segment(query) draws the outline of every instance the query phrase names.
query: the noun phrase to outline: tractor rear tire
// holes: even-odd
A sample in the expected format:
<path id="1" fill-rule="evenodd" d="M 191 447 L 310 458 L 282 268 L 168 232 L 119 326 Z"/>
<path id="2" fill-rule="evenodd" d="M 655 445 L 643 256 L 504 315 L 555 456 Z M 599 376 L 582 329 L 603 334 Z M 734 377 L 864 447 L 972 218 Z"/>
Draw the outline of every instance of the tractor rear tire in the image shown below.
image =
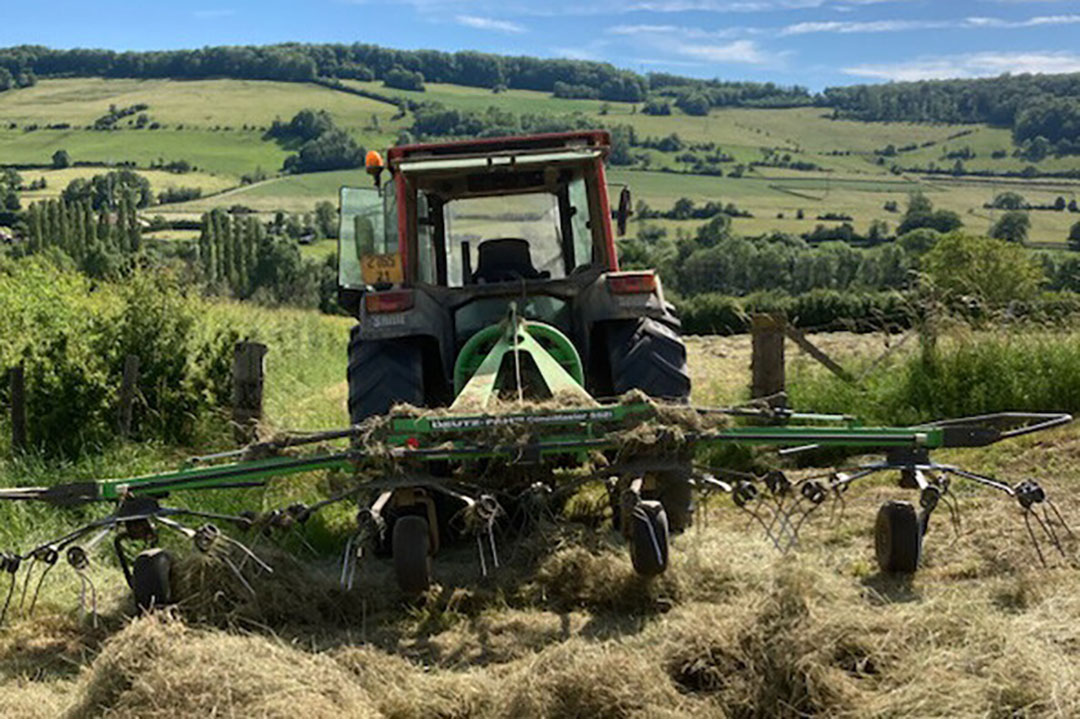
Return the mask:
<path id="1" fill-rule="evenodd" d="M 387 414 L 394 405 L 402 403 L 423 407 L 425 398 L 424 387 L 423 359 L 419 345 L 406 339 L 390 340 L 361 340 L 358 325 L 353 327 L 349 343 L 347 376 L 349 389 L 348 405 L 351 424 L 357 424 L 369 417 Z"/>
<path id="2" fill-rule="evenodd" d="M 917 569 L 920 558 L 923 532 L 914 506 L 910 502 L 896 501 L 887 501 L 879 509 L 875 524 L 875 548 L 877 561 L 882 572 L 893 574 L 913 574 Z"/>
<path id="3" fill-rule="evenodd" d="M 603 329 L 611 376 L 611 389 L 616 396 L 637 388 L 651 397 L 685 402 L 689 399 L 691 386 L 686 359 L 686 348 L 680 336 L 678 318 L 671 316 L 663 321 L 647 317 L 628 320 L 618 320 L 605 323 Z"/>
<path id="4" fill-rule="evenodd" d="M 153 548 L 139 553 L 134 560 L 131 572 L 131 586 L 138 609 L 145 612 L 173 603 L 171 575 L 173 560 L 171 553 L 159 548 Z"/>
<path id="5" fill-rule="evenodd" d="M 428 521 L 422 517 L 411 515 L 401 516 L 394 524 L 392 540 L 393 563 L 398 584 L 402 592 L 409 595 L 417 595 L 427 590 L 430 585 L 431 574 L 430 531 Z"/>
<path id="6" fill-rule="evenodd" d="M 667 516 L 660 501 L 645 500 L 638 503 L 631 512 L 630 549 L 632 564 L 636 573 L 645 577 L 652 577 L 663 573 L 668 566 L 669 546 L 669 530 Z"/>

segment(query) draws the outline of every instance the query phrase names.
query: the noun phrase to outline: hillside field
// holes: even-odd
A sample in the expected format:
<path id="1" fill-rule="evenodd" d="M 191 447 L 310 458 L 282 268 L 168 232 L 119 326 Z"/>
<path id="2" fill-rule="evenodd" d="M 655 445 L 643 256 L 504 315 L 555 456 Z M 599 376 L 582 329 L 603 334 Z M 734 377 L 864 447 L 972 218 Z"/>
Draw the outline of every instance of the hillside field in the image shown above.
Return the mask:
<path id="1" fill-rule="evenodd" d="M 840 213 L 851 216 L 856 230 L 865 231 L 873 220 L 882 219 L 895 226 L 898 217 L 882 209 L 889 199 L 903 205 L 907 192 L 925 191 L 938 207 L 959 213 L 969 228 L 983 232 L 997 218 L 982 206 L 1002 190 L 1020 191 L 1031 204 L 1051 203 L 1058 197 L 1076 199 L 1080 182 L 1048 179 L 987 180 L 982 178 L 890 173 L 874 152 L 888 147 L 918 146 L 889 160 L 912 166 L 953 166 L 946 153 L 969 147 L 975 155 L 964 164 L 976 170 L 1017 171 L 1030 163 L 1013 156 L 1009 131 L 988 126 L 839 121 L 825 108 L 766 109 L 715 109 L 706 117 L 691 117 L 674 108 L 671 116 L 648 116 L 629 103 L 558 99 L 539 92 L 516 90 L 494 93 L 485 89 L 431 83 L 423 93 L 391 89 L 376 83 L 345 81 L 346 86 L 416 101 L 435 101 L 456 109 L 481 111 L 491 106 L 516 113 L 583 114 L 598 125 L 630 124 L 641 138 L 677 134 L 686 143 L 711 142 L 734 159 L 725 169 L 763 159 L 767 149 L 818 165 L 819 171 L 796 171 L 773 167 L 750 168 L 741 179 L 687 174 L 676 153 L 647 150 L 649 170 L 612 169 L 611 181 L 625 183 L 653 208 L 666 209 L 679 197 L 734 203 L 755 217 L 735 219 L 735 230 L 752 236 L 770 231 L 803 232 L 814 230 L 819 213 Z M 0 94 L 0 163 L 47 166 L 53 153 L 65 148 L 75 161 L 101 163 L 135 162 L 142 169 L 157 161 L 187 160 L 200 170 L 196 175 L 151 179 L 155 187 L 201 187 L 206 195 L 236 188 L 219 196 L 149 210 L 170 217 L 192 217 L 217 206 L 244 205 L 260 212 L 309 211 L 318 200 L 335 202 L 339 185 L 368 181 L 358 170 L 276 178 L 241 188 L 239 178 L 259 169 L 272 175 L 279 170 L 290 149 L 263 136 L 274 119 L 287 120 L 301 108 L 325 109 L 365 147 L 385 148 L 412 122 L 395 105 L 316 85 L 246 80 L 205 80 L 193 81 L 75 78 L 44 80 L 34 87 Z M 1032 211 L 1031 241 L 1063 243 L 1078 215 L 1066 212 Z M 146 103 L 146 114 L 160 129 L 133 129 L 133 117 L 123 118 L 112 132 L 85 129 L 113 106 L 121 108 Z M 1074 169 L 1077 159 L 1049 157 L 1036 165 L 1047 172 Z M 66 175 L 58 175 L 45 193 L 25 194 L 27 202 L 59 191 Z M 35 170 L 24 173 L 28 180 L 44 173 Z M 1005 157 L 990 158 L 994 151 L 1005 151 Z M 690 232 L 697 223 L 680 223 Z M 62 129 L 46 129 L 57 124 L 71 125 Z M 802 208 L 804 220 L 793 217 Z"/>

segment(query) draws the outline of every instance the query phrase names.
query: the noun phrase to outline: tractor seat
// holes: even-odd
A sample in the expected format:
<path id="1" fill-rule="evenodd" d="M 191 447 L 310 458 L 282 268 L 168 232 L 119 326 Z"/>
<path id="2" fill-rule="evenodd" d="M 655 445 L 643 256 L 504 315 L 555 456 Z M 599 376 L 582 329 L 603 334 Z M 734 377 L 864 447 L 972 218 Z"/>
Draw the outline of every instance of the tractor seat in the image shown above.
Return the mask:
<path id="1" fill-rule="evenodd" d="M 474 283 L 495 283 L 521 280 L 550 279 L 550 272 L 537 270 L 532 263 L 528 240 L 516 238 L 499 238 L 483 241 L 478 247 L 478 266 L 472 277 Z"/>

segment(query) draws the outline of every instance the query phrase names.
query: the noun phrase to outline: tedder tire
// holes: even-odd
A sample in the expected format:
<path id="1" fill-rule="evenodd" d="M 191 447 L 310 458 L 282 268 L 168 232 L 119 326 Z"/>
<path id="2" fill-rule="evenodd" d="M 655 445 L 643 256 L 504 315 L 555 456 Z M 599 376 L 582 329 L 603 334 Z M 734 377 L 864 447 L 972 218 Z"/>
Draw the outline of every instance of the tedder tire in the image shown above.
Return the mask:
<path id="1" fill-rule="evenodd" d="M 881 570 L 886 573 L 912 574 L 916 571 L 921 553 L 922 531 L 915 508 L 910 502 L 888 501 L 881 506 L 878 512 L 875 525 L 875 547 L 877 560 Z"/>
<path id="2" fill-rule="evenodd" d="M 420 516 L 408 515 L 398 518 L 394 524 L 392 540 L 392 550 L 393 562 L 398 585 L 404 593 L 414 595 L 426 591 L 430 585 L 431 567 L 430 544 L 430 531 L 428 521 Z"/>
<path id="3" fill-rule="evenodd" d="M 659 498 L 663 506 L 669 525 L 670 532 L 680 533 L 691 527 L 694 511 L 693 488 L 688 476 L 683 476 L 677 472 L 662 478 L 660 487 Z"/>
<path id="4" fill-rule="evenodd" d="M 690 397 L 690 378 L 687 371 L 686 348 L 679 333 L 678 319 L 672 316 L 668 322 L 646 317 L 630 320 L 620 320 L 604 323 L 604 335 L 610 367 L 612 390 L 616 396 L 637 388 L 651 397 L 685 401 Z"/>
<path id="5" fill-rule="evenodd" d="M 142 611 L 148 611 L 173 603 L 171 578 L 172 554 L 160 548 L 153 548 L 139 553 L 134 560 L 131 572 L 131 585 L 137 607 Z"/>
<path id="6" fill-rule="evenodd" d="M 668 563 L 669 548 L 668 544 L 669 534 L 667 516 L 660 502 L 647 500 L 637 503 L 631 515 L 630 550 L 632 563 L 636 573 L 648 577 L 657 576 L 666 570 Z"/>
<path id="7" fill-rule="evenodd" d="M 354 326 L 350 337 L 347 374 L 349 391 L 348 404 L 351 423 L 356 424 L 370 416 L 386 414 L 395 404 L 404 403 L 420 406 L 424 404 L 423 362 L 420 347 L 416 344 L 407 340 L 377 340 L 365 341 L 360 339 L 359 326 Z"/>

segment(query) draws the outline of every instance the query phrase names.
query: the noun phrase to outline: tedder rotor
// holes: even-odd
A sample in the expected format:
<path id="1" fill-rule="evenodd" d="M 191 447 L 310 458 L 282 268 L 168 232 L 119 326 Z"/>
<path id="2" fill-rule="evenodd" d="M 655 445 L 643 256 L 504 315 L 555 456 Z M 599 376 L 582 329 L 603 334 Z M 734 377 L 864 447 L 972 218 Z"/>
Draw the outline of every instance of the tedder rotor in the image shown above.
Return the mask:
<path id="1" fill-rule="evenodd" d="M 342 554 L 341 583 L 351 588 L 359 560 L 370 553 L 390 556 L 401 591 L 420 595 L 433 582 L 433 560 L 442 546 L 464 539 L 477 542 L 481 575 L 500 567 L 496 534 L 528 532 L 544 520 L 559 517 L 568 500 L 591 484 L 605 491 L 613 526 L 626 540 L 635 572 L 645 576 L 661 575 L 669 566 L 670 535 L 688 528 L 696 496 L 722 493 L 757 522 L 781 552 L 796 545 L 802 525 L 828 500 L 839 502 L 852 483 L 879 472 L 895 472 L 901 488 L 918 491 L 917 502 L 888 501 L 878 511 L 874 534 L 877 562 L 883 572 L 915 572 L 931 516 L 942 503 L 951 506 L 953 481 L 970 482 L 1014 498 L 1041 561 L 1045 539 L 1064 556 L 1063 535 L 1072 533 L 1035 479 L 1011 483 L 930 459 L 937 449 L 984 446 L 1072 421 L 1064 413 L 1003 413 L 904 427 L 867 427 L 850 416 L 803 413 L 761 405 L 736 408 L 693 407 L 680 324 L 654 271 L 619 271 L 612 221 L 621 234 L 630 213 L 630 195 L 624 188 L 612 212 L 602 163 L 610 144 L 605 132 L 580 132 L 392 148 L 386 161 L 370 152 L 367 165 L 376 187 L 342 189 L 340 247 L 340 303 L 358 318 L 349 346 L 349 425 L 343 429 L 279 435 L 237 450 L 193 459 L 179 470 L 146 476 L 0 490 L 0 499 L 44 501 L 61 507 L 102 503 L 113 507 L 106 515 L 27 551 L 0 554 L 0 568 L 11 575 L 4 614 L 15 592 L 16 572 L 28 566 L 21 599 L 25 599 L 34 565 L 43 565 L 37 584 L 62 559 L 78 572 L 93 601 L 95 591 L 85 573 L 95 548 L 111 536 L 116 556 L 140 608 L 176 602 L 172 578 L 173 556 L 157 546 L 161 529 L 184 536 L 201 552 L 214 551 L 247 587 L 246 568 L 272 569 L 223 527 L 262 531 L 299 525 L 324 508 L 343 502 L 356 503 L 356 521 Z M 263 486 L 274 477 L 332 469 L 350 477 L 342 490 L 310 505 L 296 504 L 271 512 L 224 515 L 169 505 L 175 492 Z M 793 479 L 779 469 L 759 475 L 699 464 L 697 449 L 726 443 L 775 447 L 785 454 L 819 446 L 880 457 L 875 461 Z"/>

